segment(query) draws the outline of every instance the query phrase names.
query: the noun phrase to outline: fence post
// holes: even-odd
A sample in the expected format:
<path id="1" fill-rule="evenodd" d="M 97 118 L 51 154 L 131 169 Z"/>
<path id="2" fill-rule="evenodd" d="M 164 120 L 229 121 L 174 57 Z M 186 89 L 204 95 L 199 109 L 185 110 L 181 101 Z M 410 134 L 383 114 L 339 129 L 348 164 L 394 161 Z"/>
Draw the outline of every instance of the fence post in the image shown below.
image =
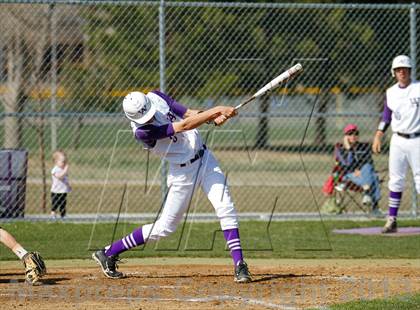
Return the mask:
<path id="1" fill-rule="evenodd" d="M 417 55 L 416 46 L 417 42 L 416 38 L 417 34 L 416 27 L 416 4 L 414 1 L 410 9 L 410 54 L 412 62 L 412 66 L 411 75 L 412 80 L 416 80 L 416 53 Z M 413 217 L 417 217 L 417 195 L 416 190 L 415 181 L 413 178 L 412 185 L 412 203 L 411 212 Z"/>
<path id="2" fill-rule="evenodd" d="M 162 92 L 166 92 L 165 81 L 166 83 L 165 76 L 166 65 L 165 58 L 165 0 L 160 0 L 159 13 L 159 60 L 160 82 L 160 89 Z M 166 162 L 163 158 L 161 161 L 161 194 L 162 200 L 165 199 L 167 190 L 166 179 L 167 171 L 166 166 Z"/>
<path id="3" fill-rule="evenodd" d="M 55 12 L 55 4 L 53 3 L 49 5 L 49 15 L 50 21 L 49 21 L 51 29 L 50 28 L 51 34 L 51 98 L 50 96 L 51 102 L 51 112 L 53 113 L 57 112 L 57 102 L 56 98 L 57 88 L 57 37 L 56 33 L 57 27 L 57 20 Z M 57 149 L 57 120 L 55 116 L 52 116 L 50 120 L 51 124 L 51 150 L 52 152 Z"/>

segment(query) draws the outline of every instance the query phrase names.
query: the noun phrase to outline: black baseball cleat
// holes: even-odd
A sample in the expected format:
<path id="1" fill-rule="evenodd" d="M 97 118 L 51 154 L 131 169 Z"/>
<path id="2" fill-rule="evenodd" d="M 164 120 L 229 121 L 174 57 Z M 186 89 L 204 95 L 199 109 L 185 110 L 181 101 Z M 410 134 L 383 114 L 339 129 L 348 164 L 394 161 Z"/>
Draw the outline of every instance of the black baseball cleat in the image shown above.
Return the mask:
<path id="1" fill-rule="evenodd" d="M 248 269 L 248 267 L 246 263 L 242 261 L 235 267 L 235 272 L 234 281 L 238 283 L 248 283 L 252 281 L 251 275 Z"/>
<path id="2" fill-rule="evenodd" d="M 100 265 L 103 272 L 106 277 L 114 279 L 119 279 L 124 277 L 124 273 L 117 271 L 118 266 L 117 263 L 119 260 L 118 256 L 112 255 L 114 256 L 106 256 L 104 250 L 100 250 L 98 251 L 97 251 L 92 254 L 92 258 L 96 261 L 98 265 Z"/>
<path id="3" fill-rule="evenodd" d="M 387 233 L 396 233 L 398 229 L 397 228 L 397 222 L 395 217 L 388 217 L 387 221 L 385 225 L 382 230 L 382 233 L 386 234 Z"/>

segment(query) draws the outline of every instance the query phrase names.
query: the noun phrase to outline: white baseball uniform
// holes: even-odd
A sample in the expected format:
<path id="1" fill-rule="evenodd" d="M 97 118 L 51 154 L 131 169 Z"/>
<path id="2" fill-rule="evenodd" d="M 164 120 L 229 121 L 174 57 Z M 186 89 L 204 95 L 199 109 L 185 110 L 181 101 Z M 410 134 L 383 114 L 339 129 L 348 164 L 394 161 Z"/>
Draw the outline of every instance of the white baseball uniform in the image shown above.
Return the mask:
<path id="1" fill-rule="evenodd" d="M 420 82 L 414 81 L 405 88 L 401 88 L 398 83 L 386 90 L 386 99 L 382 122 L 378 129 L 384 130 L 390 122 L 393 132 L 390 144 L 389 167 L 389 190 L 393 192 L 400 192 L 404 191 L 405 179 L 408 164 L 411 167 L 413 174 L 417 192 L 420 193 Z"/>
<path id="2" fill-rule="evenodd" d="M 225 177 L 217 161 L 211 152 L 205 146 L 197 129 L 174 134 L 172 123 L 180 120 L 187 109 L 168 96 L 158 91 L 154 91 L 146 94 L 155 106 L 157 111 L 151 124 L 140 125 L 134 122 L 130 122 L 135 138 L 142 142 L 147 149 L 170 162 L 167 183 L 169 191 L 160 217 L 155 223 L 144 225 L 142 229 L 144 240 L 157 240 L 170 234 L 175 231 L 177 226 L 191 202 L 193 193 L 200 186 L 212 204 L 220 221 L 222 230 L 238 228 L 237 215 L 226 182 Z"/>

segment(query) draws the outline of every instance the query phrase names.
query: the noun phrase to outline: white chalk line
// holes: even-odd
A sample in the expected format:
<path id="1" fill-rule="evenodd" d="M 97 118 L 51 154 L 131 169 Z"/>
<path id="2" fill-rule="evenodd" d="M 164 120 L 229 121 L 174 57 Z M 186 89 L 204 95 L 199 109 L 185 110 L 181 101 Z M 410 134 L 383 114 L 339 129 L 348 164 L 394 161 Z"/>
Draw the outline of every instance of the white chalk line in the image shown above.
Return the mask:
<path id="1" fill-rule="evenodd" d="M 171 285 L 135 285 L 135 288 L 154 289 L 158 288 L 161 289 L 172 289 L 185 288 L 189 288 L 190 286 L 181 285 L 177 286 Z M 97 287 L 106 289 L 108 287 L 106 286 L 99 286 Z M 18 282 L 10 282 L 10 284 L 21 284 Z M 42 285 L 37 285 L 33 287 L 42 287 Z M 68 288 L 71 288 L 75 286 L 73 286 L 68 286 Z M 16 293 L 15 289 L 14 292 Z M 1 297 L 1 292 L 0 295 Z"/>
<path id="2" fill-rule="evenodd" d="M 202 303 L 216 301 L 236 301 L 242 303 L 253 305 L 258 305 L 263 306 L 268 308 L 288 310 L 296 310 L 301 308 L 299 308 L 283 305 L 267 302 L 261 300 L 227 295 L 217 295 L 213 296 L 209 296 L 200 298 L 164 298 L 150 297 L 152 298 L 144 297 L 101 297 L 97 299 L 104 300 L 120 300 L 133 301 L 174 302 L 172 301 L 181 302 L 189 302 Z M 33 298 L 37 298 L 37 296 L 30 294 L 23 294 L 14 292 L 16 293 L 0 293 L 0 296 L 9 297 L 16 297 L 17 294 L 19 298 L 23 298 L 28 297 Z M 59 295 L 52 294 L 47 296 L 42 294 L 39 298 L 58 298 L 62 299 L 63 296 Z"/>

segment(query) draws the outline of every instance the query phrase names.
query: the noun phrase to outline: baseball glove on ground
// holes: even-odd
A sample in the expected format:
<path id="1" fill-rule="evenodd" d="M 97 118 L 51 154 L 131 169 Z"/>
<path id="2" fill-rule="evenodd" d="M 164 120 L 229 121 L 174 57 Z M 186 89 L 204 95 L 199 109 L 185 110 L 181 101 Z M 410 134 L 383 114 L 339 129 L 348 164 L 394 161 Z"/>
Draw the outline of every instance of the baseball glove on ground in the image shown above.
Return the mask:
<path id="1" fill-rule="evenodd" d="M 35 252 L 28 252 L 22 259 L 24 264 L 25 270 L 25 277 L 27 282 L 32 285 L 36 284 L 40 279 L 42 276 L 46 274 L 46 269 L 45 264 L 42 258 L 39 253 Z"/>

